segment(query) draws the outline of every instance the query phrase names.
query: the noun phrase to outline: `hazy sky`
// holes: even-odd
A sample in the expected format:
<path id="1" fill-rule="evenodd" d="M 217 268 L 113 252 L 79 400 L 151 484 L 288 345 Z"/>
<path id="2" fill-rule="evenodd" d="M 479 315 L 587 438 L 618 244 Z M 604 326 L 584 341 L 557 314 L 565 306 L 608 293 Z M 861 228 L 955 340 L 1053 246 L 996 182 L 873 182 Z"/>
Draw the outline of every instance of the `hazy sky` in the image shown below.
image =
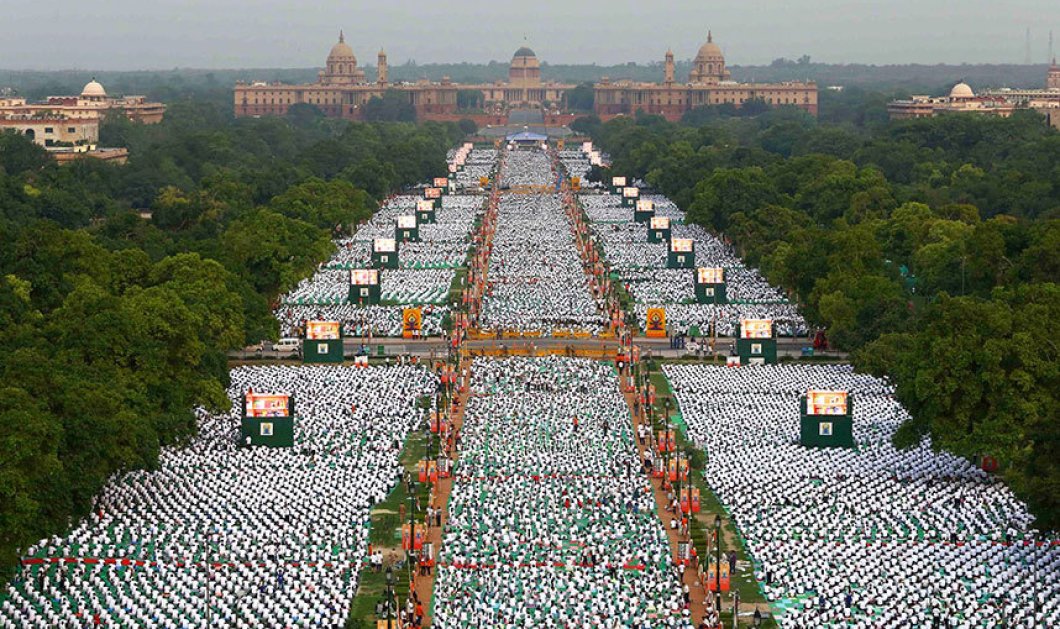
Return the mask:
<path id="1" fill-rule="evenodd" d="M 1046 62 L 1050 28 L 1060 40 L 1060 17 L 1057 0 L 691 0 L 663 2 L 616 0 L 433 1 L 419 0 L 383 0 L 369 3 L 332 0 L 0 0 L 0 69 L 129 69 L 290 67 L 321 66 L 341 27 L 361 64 L 374 62 L 379 47 L 386 47 L 392 65 L 414 58 L 418 63 L 504 60 L 524 41 L 547 63 L 609 63 L 657 61 L 670 46 L 678 59 L 692 58 L 710 28 L 730 64 L 762 64 L 781 56 L 795 58 L 805 53 L 826 62 L 902 63 L 1023 63 L 1026 27 L 1031 27 L 1032 61 Z"/>

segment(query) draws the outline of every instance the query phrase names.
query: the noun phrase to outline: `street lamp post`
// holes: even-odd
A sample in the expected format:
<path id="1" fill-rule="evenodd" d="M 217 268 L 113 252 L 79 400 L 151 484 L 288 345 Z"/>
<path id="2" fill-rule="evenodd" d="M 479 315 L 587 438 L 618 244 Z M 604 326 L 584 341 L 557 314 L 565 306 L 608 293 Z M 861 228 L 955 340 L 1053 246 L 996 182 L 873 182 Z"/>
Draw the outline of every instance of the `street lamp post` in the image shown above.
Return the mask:
<path id="1" fill-rule="evenodd" d="M 386 624 L 387 629 L 393 629 L 393 616 L 396 606 L 396 602 L 393 591 L 394 579 L 392 568 L 388 566 L 385 571 L 385 575 L 387 591 L 385 606 Z"/>
<path id="2" fill-rule="evenodd" d="M 721 609 L 720 569 L 721 563 L 721 532 L 722 520 L 720 515 L 716 515 L 714 522 L 716 550 L 715 581 L 715 585 L 716 589 L 715 594 L 715 608 L 720 617 Z"/>
<path id="3" fill-rule="evenodd" d="M 411 578 L 412 570 L 413 555 L 415 546 L 415 521 L 414 517 L 415 505 L 415 498 L 414 493 L 415 487 L 411 472 L 407 477 L 407 492 L 409 499 L 409 547 L 407 553 L 407 563 L 409 572 Z"/>

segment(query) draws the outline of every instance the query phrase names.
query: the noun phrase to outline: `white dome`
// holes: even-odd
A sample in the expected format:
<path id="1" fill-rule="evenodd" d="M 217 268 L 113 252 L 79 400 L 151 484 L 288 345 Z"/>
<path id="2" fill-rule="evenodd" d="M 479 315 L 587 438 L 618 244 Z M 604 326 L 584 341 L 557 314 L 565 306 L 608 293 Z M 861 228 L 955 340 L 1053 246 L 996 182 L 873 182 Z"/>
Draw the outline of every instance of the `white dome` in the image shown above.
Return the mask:
<path id="1" fill-rule="evenodd" d="M 970 86 L 964 82 L 960 82 L 953 87 L 949 96 L 952 99 L 957 99 L 974 98 L 974 93 Z"/>
<path id="2" fill-rule="evenodd" d="M 93 78 L 93 79 L 84 86 L 81 95 L 83 97 L 106 97 L 106 93 L 103 86 Z"/>

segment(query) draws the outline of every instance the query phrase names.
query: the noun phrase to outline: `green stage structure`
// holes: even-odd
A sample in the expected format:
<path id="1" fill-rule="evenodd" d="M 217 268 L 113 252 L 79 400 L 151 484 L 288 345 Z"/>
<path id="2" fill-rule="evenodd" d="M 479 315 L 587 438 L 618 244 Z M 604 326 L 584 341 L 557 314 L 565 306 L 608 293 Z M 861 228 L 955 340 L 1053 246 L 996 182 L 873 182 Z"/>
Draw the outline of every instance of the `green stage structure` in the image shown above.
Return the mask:
<path id="1" fill-rule="evenodd" d="M 672 269 L 690 269 L 695 267 L 694 240 L 685 238 L 671 238 L 668 249 L 667 264 L 667 268 Z"/>
<path id="2" fill-rule="evenodd" d="M 398 243 L 399 241 L 393 238 L 377 238 L 373 240 L 372 265 L 378 269 L 399 269 Z"/>
<path id="3" fill-rule="evenodd" d="M 635 207 L 639 199 L 639 195 L 640 191 L 639 188 L 628 186 L 622 189 L 622 205 L 626 207 Z"/>
<path id="4" fill-rule="evenodd" d="M 294 446 L 294 419 L 295 407 L 293 397 L 281 394 L 264 394 L 247 392 L 243 398 L 243 409 L 241 423 L 241 432 L 243 444 L 249 440 L 250 446 L 289 447 Z"/>
<path id="5" fill-rule="evenodd" d="M 777 336 L 775 327 L 770 319 L 742 319 L 736 326 L 736 346 L 741 365 L 760 364 L 777 364 Z"/>
<path id="6" fill-rule="evenodd" d="M 653 243 L 668 243 L 671 238 L 671 222 L 669 217 L 661 216 L 652 216 L 649 221 L 648 238 L 648 242 Z"/>
<path id="7" fill-rule="evenodd" d="M 350 271 L 350 285 L 348 299 L 348 303 L 358 305 L 378 305 L 381 298 L 380 273 L 378 269 L 355 269 Z"/>
<path id="8" fill-rule="evenodd" d="M 313 364 L 333 363 L 341 364 L 344 359 L 342 331 L 340 321 L 307 321 L 303 341 L 303 362 Z"/>
<path id="9" fill-rule="evenodd" d="M 399 242 L 419 242 L 419 227 L 417 221 L 416 215 L 404 215 L 396 217 L 395 234 L 395 239 Z"/>
<path id="10" fill-rule="evenodd" d="M 724 267 L 698 267 L 695 273 L 695 293 L 698 304 L 710 304 L 723 305 L 728 303 Z"/>
<path id="11" fill-rule="evenodd" d="M 634 212 L 634 221 L 637 223 L 641 223 L 648 224 L 655 214 L 655 208 L 654 204 L 651 200 L 641 199 L 637 199 Z"/>
<path id="12" fill-rule="evenodd" d="M 811 391 L 799 398 L 800 410 L 800 444 L 809 447 L 836 447 L 851 448 L 855 446 L 852 424 L 853 411 L 852 396 L 844 391 Z"/>
<path id="13" fill-rule="evenodd" d="M 436 223 L 437 217 L 436 210 L 432 202 L 426 199 L 422 199 L 417 201 L 416 219 L 418 224 L 431 224 Z"/>

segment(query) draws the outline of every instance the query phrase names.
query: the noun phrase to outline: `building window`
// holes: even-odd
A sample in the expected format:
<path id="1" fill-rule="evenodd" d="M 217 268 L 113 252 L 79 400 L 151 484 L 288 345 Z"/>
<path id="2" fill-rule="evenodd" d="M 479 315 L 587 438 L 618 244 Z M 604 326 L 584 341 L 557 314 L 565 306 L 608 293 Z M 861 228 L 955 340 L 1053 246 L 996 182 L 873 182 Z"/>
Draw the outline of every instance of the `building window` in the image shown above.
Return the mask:
<path id="1" fill-rule="evenodd" d="M 68 127 L 67 132 L 67 133 L 71 133 L 71 134 L 76 132 L 76 128 L 74 127 Z"/>
<path id="2" fill-rule="evenodd" d="M 45 132 L 46 134 L 50 134 L 54 133 L 53 128 L 51 127 L 45 127 Z"/>

